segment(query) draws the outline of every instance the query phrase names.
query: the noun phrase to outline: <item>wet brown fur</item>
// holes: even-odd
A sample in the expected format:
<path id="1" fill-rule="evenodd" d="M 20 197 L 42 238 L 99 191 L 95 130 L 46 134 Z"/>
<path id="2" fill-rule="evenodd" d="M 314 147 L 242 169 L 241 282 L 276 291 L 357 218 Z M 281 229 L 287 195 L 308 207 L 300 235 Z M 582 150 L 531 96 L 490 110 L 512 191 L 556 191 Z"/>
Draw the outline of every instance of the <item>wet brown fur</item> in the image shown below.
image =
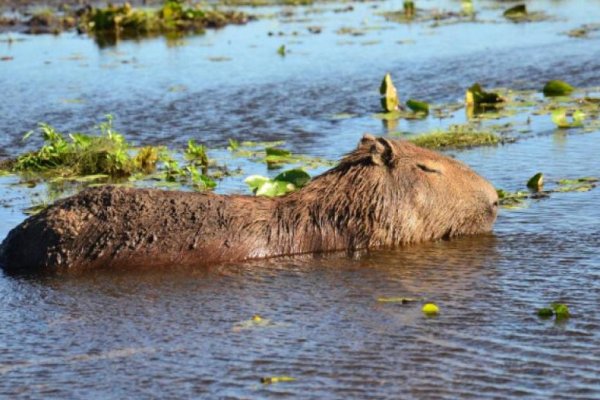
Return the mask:
<path id="1" fill-rule="evenodd" d="M 88 189 L 72 197 L 59 201 L 39 214 L 28 219 L 11 231 L 0 247 L 0 264 L 7 270 L 50 270 L 70 268 L 119 267 L 139 266 L 158 267 L 187 264 L 200 266 L 222 262 L 305 253 L 398 246 L 404 244 L 490 231 L 496 216 L 497 198 L 494 187 L 462 163 L 437 153 L 417 147 L 409 143 L 365 135 L 355 150 L 342 159 L 338 166 L 317 177 L 301 190 L 280 198 L 181 192 L 111 187 Z"/>

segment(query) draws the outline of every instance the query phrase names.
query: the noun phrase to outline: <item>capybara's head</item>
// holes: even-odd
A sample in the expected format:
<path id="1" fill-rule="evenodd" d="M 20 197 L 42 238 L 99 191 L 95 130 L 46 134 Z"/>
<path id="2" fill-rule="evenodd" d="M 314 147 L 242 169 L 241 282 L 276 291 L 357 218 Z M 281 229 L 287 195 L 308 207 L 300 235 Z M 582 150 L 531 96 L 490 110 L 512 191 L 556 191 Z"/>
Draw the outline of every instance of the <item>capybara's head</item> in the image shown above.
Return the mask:
<path id="1" fill-rule="evenodd" d="M 355 234 L 362 228 L 369 236 L 362 239 L 367 246 L 392 245 L 487 232 L 491 230 L 497 214 L 498 198 L 496 191 L 490 183 L 461 162 L 433 151 L 418 147 L 408 142 L 365 135 L 355 150 L 342 159 L 338 166 L 324 175 L 321 184 L 319 178 L 315 179 L 313 189 L 320 189 L 318 193 L 329 214 L 338 214 L 337 218 L 346 218 L 344 225 L 351 227 L 362 223 L 363 227 L 349 230 Z M 325 182 L 329 182 L 329 187 L 323 187 Z"/>

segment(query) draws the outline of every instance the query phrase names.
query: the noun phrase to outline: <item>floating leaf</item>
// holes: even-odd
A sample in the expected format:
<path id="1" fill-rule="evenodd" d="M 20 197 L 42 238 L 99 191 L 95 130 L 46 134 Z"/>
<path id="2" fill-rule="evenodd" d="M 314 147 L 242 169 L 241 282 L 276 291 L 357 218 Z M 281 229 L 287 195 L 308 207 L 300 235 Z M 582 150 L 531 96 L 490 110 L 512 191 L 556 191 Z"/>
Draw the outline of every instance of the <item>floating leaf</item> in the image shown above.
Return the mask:
<path id="1" fill-rule="evenodd" d="M 302 187 L 312 179 L 308 173 L 301 169 L 291 169 L 293 170 L 288 170 L 281 173 L 274 178 L 275 181 L 287 182 L 292 184 L 298 188 Z"/>
<path id="2" fill-rule="evenodd" d="M 249 176 L 245 181 L 253 192 L 257 195 L 271 197 L 280 196 L 296 190 L 300 188 L 310 181 L 310 175 L 301 169 L 294 169 L 285 171 L 278 175 L 273 179 L 257 175 Z"/>
<path id="3" fill-rule="evenodd" d="M 559 80 L 551 80 L 546 83 L 543 89 L 544 96 L 567 96 L 573 92 L 575 88 L 569 84 L 563 81 Z"/>
<path id="4" fill-rule="evenodd" d="M 290 151 L 273 147 L 269 147 L 265 149 L 265 152 L 267 156 L 275 156 L 286 157 L 291 156 L 292 153 Z"/>
<path id="5" fill-rule="evenodd" d="M 525 192 L 508 192 L 501 189 L 497 189 L 498 196 L 500 205 L 506 208 L 516 208 L 521 207 L 524 203 L 525 199 L 529 198 L 530 194 Z"/>
<path id="6" fill-rule="evenodd" d="M 551 306 L 554 311 L 556 318 L 557 321 L 566 319 L 570 317 L 569 307 L 565 304 L 559 303 L 552 303 Z"/>
<path id="7" fill-rule="evenodd" d="M 599 182 L 600 178 L 594 177 L 581 177 L 583 178 L 571 179 L 562 179 L 558 180 L 558 184 L 563 185 L 575 185 L 583 183 L 592 183 Z"/>
<path id="8" fill-rule="evenodd" d="M 399 101 L 396 89 L 392 81 L 391 75 L 388 72 L 384 77 L 380 86 L 381 102 L 382 107 L 385 112 L 390 112 L 398 110 L 399 106 Z"/>
<path id="9" fill-rule="evenodd" d="M 292 184 L 287 182 L 275 181 L 268 181 L 260 186 L 256 192 L 256 196 L 261 196 L 274 197 L 283 195 L 287 193 L 295 190 L 297 188 Z"/>
<path id="10" fill-rule="evenodd" d="M 544 182 L 544 178 L 543 173 L 539 172 L 529 179 L 527 183 L 527 187 L 535 191 L 540 191 L 543 186 Z"/>
<path id="11" fill-rule="evenodd" d="M 271 180 L 267 177 L 262 176 L 258 175 L 252 175 L 247 177 L 244 181 L 250 188 L 253 192 L 255 192 L 265 183 L 270 181 Z"/>
<path id="12" fill-rule="evenodd" d="M 558 128 L 564 129 L 582 127 L 585 119 L 585 113 L 579 110 L 572 113 L 570 122 L 568 116 L 566 109 L 557 109 L 552 112 L 551 117 L 552 120 Z"/>
<path id="13" fill-rule="evenodd" d="M 414 112 L 418 112 L 428 114 L 429 112 L 429 104 L 426 102 L 410 99 L 406 102 L 407 107 L 413 111 Z"/>
<path id="14" fill-rule="evenodd" d="M 542 308 L 537 310 L 537 315 L 541 318 L 549 318 L 553 316 L 554 314 L 554 310 L 551 308 L 545 307 L 547 308 Z"/>
<path id="15" fill-rule="evenodd" d="M 286 47 L 285 45 L 281 45 L 278 49 L 277 52 L 279 55 L 283 57 L 287 55 Z"/>

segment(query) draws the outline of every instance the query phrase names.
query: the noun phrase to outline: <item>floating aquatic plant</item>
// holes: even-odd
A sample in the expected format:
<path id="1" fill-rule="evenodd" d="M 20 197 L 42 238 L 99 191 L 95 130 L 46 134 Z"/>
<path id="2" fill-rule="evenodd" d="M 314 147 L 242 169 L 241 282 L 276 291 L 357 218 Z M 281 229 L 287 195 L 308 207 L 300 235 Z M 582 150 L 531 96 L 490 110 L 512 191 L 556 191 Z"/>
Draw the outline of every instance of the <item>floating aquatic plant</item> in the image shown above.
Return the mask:
<path id="1" fill-rule="evenodd" d="M 245 181 L 254 193 L 259 196 L 276 197 L 292 192 L 302 187 L 310 181 L 310 175 L 303 170 L 299 169 L 292 169 L 281 173 L 272 179 L 257 175 L 253 175 L 246 178 Z"/>
<path id="2" fill-rule="evenodd" d="M 426 102 L 412 99 L 408 99 L 406 103 L 407 107 L 411 110 L 416 113 L 422 113 L 426 115 L 429 113 L 429 104 Z"/>
<path id="3" fill-rule="evenodd" d="M 138 9 L 134 8 L 128 3 L 118 6 L 110 4 L 104 8 L 98 8 L 92 7 L 81 16 L 78 30 L 98 36 L 108 35 L 118 38 L 134 38 L 161 34 L 184 33 L 201 33 L 206 28 L 211 28 L 221 27 L 231 23 L 238 24 L 247 22 L 249 18 L 246 14 L 236 11 L 220 11 L 203 7 L 198 4 L 191 6 L 186 6 L 184 1 L 176 0 L 166 0 L 158 10 Z"/>
<path id="4" fill-rule="evenodd" d="M 576 110 L 570 115 L 571 119 L 569 121 L 569 116 L 567 110 L 562 108 L 553 111 L 551 115 L 552 120 L 558 128 L 562 128 L 562 129 L 582 127 L 586 116 L 584 112 L 580 110 Z"/>
<path id="5" fill-rule="evenodd" d="M 23 173 L 34 172 L 50 177 L 76 177 L 102 174 L 114 178 L 128 177 L 137 172 L 150 173 L 155 169 L 158 158 L 159 148 L 147 147 L 135 151 L 131 148 L 122 135 L 112 129 L 112 118 L 108 116 L 107 121 L 99 125 L 100 135 L 89 135 L 81 133 L 72 133 L 66 137 L 51 126 L 43 123 L 38 127 L 44 143 L 37 151 L 30 152 L 18 157 L 12 166 L 12 171 Z M 35 131 L 32 131 L 25 135 L 24 139 L 28 139 Z"/>
<path id="6" fill-rule="evenodd" d="M 453 125 L 446 131 L 436 131 L 411 138 L 408 140 L 418 146 L 433 149 L 457 149 L 481 146 L 491 146 L 503 143 L 503 139 L 499 136 L 490 132 L 480 132 L 468 126 L 460 125 Z"/>
<path id="7" fill-rule="evenodd" d="M 559 80 L 550 80 L 544 85 L 543 90 L 544 95 L 549 97 L 556 96 L 567 96 L 571 94 L 575 89 L 575 88 L 566 82 Z"/>
<path id="8" fill-rule="evenodd" d="M 567 305 L 562 303 L 553 303 L 548 307 L 541 308 L 536 311 L 536 313 L 539 317 L 545 319 L 550 318 L 554 316 L 557 322 L 563 321 L 567 319 L 571 316 L 570 311 Z"/>

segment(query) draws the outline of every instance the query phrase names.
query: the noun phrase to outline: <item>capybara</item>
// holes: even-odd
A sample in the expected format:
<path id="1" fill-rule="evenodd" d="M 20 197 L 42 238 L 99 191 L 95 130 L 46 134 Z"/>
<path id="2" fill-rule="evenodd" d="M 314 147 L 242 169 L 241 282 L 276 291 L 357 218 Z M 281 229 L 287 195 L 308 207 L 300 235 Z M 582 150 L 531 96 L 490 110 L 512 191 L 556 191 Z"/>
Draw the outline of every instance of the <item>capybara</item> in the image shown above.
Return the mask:
<path id="1" fill-rule="evenodd" d="M 57 270 L 107 267 L 167 267 L 177 265 L 201 265 L 305 253 L 381 248 L 490 231 L 497 215 L 498 199 L 494 187 L 461 162 L 432 151 L 417 147 L 407 142 L 365 135 L 356 149 L 344 157 L 337 166 L 317 177 L 300 190 L 278 198 L 109 187 L 94 188 L 57 202 L 40 213 L 29 218 L 11 231 L 0 247 L 0 264 L 7 271 Z"/>

